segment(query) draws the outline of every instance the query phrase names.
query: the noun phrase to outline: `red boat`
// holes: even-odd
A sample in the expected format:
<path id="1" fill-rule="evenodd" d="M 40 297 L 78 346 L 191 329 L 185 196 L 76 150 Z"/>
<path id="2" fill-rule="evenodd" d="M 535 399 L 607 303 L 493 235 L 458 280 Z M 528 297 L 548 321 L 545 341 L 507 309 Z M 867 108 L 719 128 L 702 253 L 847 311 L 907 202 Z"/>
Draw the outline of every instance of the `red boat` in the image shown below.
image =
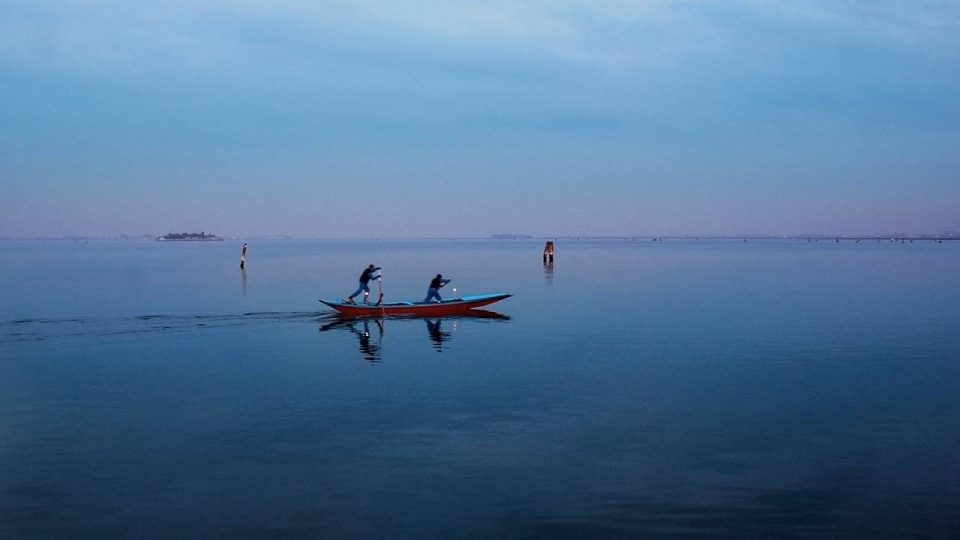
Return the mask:
<path id="1" fill-rule="evenodd" d="M 512 294 L 500 293 L 466 296 L 438 302 L 394 302 L 371 304 L 357 304 L 343 300 L 335 301 L 319 300 L 323 303 L 347 317 L 419 316 L 430 317 L 454 315 L 468 313 L 475 308 L 485 306 L 509 298 Z"/>

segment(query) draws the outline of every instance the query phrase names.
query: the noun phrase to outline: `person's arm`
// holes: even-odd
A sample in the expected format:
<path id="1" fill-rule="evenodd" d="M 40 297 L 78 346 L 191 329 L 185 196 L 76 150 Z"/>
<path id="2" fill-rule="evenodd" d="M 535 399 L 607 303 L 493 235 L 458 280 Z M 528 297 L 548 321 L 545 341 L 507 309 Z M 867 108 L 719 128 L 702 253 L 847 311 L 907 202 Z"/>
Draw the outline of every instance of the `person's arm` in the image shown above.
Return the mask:
<path id="1" fill-rule="evenodd" d="M 445 279 L 441 280 L 441 287 L 446 285 L 447 284 L 451 282 L 451 280 L 449 279 Z"/>

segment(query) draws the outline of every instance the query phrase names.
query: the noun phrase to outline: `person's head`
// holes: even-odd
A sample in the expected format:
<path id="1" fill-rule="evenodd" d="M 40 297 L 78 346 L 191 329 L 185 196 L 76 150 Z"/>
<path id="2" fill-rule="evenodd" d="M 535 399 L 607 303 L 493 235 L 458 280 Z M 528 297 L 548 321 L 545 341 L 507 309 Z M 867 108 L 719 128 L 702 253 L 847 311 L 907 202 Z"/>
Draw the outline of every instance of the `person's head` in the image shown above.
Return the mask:
<path id="1" fill-rule="evenodd" d="M 372 270 L 375 268 L 375 265 L 371 263 L 371 264 L 368 265 L 368 268 Z"/>
<path id="2" fill-rule="evenodd" d="M 438 273 L 436 276 L 436 278 L 440 279 L 441 277 L 442 279 L 442 275 Z"/>

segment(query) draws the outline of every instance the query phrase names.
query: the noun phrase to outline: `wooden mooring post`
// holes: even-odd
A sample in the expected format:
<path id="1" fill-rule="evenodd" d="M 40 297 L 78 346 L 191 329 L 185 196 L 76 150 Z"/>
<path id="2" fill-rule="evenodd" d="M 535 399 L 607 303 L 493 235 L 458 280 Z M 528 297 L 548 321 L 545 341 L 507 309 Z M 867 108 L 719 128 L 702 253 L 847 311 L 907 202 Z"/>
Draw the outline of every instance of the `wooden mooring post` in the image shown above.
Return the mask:
<path id="1" fill-rule="evenodd" d="M 543 264 L 554 263 L 554 241 L 547 241 L 544 248 L 543 253 Z"/>

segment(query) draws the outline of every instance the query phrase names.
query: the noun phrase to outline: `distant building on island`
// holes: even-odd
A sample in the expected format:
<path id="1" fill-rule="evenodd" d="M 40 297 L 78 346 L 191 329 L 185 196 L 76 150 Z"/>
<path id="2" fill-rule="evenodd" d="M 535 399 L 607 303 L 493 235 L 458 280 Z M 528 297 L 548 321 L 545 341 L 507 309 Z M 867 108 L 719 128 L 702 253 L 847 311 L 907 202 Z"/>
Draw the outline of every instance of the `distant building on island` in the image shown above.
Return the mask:
<path id="1" fill-rule="evenodd" d="M 157 237 L 156 241 L 223 241 L 223 238 L 212 234 L 209 235 L 204 232 L 198 233 L 185 233 L 172 233 Z"/>

